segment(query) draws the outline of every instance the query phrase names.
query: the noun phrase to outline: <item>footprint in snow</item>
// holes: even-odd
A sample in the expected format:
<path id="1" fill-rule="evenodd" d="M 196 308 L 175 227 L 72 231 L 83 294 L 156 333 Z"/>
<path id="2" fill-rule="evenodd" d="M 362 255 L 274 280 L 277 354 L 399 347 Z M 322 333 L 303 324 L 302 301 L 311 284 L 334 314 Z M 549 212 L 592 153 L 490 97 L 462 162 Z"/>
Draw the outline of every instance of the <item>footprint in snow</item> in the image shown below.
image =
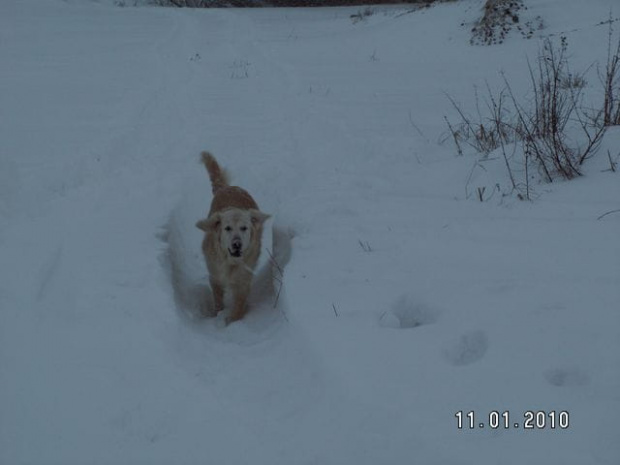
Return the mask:
<path id="1" fill-rule="evenodd" d="M 436 322 L 439 316 L 439 311 L 422 302 L 416 301 L 411 295 L 404 295 L 393 304 L 390 309 L 384 312 L 379 319 L 379 325 L 388 328 L 396 328 L 405 329 L 418 327 Z"/>
<path id="2" fill-rule="evenodd" d="M 474 330 L 462 334 L 457 340 L 452 342 L 444 351 L 444 356 L 449 363 L 454 366 L 465 366 L 476 362 L 483 358 L 487 351 L 488 347 L 488 339 L 486 333 L 481 330 Z"/>
<path id="3" fill-rule="evenodd" d="M 579 368 L 575 367 L 563 367 L 559 368 L 554 368 L 545 371 L 543 375 L 547 382 L 553 386 L 560 387 L 564 387 L 583 386 L 589 384 L 590 380 L 588 374 Z"/>

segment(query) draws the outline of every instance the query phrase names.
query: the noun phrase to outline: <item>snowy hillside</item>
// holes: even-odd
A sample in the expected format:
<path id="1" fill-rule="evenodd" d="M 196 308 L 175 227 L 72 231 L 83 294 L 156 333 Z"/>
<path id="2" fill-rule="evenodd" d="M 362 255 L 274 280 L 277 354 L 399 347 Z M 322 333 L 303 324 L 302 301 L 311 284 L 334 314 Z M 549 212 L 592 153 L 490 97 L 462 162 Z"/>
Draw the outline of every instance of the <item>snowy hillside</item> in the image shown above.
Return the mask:
<path id="1" fill-rule="evenodd" d="M 620 464 L 620 213 L 620 177 L 608 168 L 620 151 L 620 127 L 609 128 L 597 156 L 584 165 L 584 175 L 572 181 L 534 184 L 531 203 L 498 193 L 479 202 L 476 189 L 507 192 L 508 178 L 498 156 L 458 155 L 443 117 L 457 118 L 448 95 L 465 108 L 476 109 L 475 88 L 501 86 L 503 72 L 519 96 L 528 96 L 527 61 L 535 58 L 543 38 L 567 37 L 571 67 L 589 70 L 586 89 L 589 100 L 600 98 L 596 65 L 606 61 L 609 28 L 599 23 L 620 14 L 616 0 L 529 0 L 527 17 L 543 19 L 545 27 L 528 40 L 511 33 L 501 46 L 471 46 L 470 31 L 484 4 L 482 0 L 450 2 L 411 12 L 405 7 L 376 8 L 372 15 L 352 19 L 361 9 L 226 9 L 118 8 L 104 1 L 6 0 L 0 1 L 0 436 L 0 464 L 410 464 L 435 465 L 512 464 Z M 201 317 L 210 296 L 196 221 L 208 212 L 212 192 L 198 153 L 210 149 L 238 184 L 252 193 L 263 211 L 272 214 L 249 313 L 244 320 L 225 327 L 224 316 Z"/>

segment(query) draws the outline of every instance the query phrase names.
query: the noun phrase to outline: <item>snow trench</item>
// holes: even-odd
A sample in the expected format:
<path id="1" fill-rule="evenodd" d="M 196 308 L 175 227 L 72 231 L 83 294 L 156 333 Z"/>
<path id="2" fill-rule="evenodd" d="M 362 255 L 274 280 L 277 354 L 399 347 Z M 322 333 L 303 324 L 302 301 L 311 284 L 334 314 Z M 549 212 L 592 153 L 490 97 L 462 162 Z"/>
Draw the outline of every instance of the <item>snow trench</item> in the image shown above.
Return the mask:
<path id="1" fill-rule="evenodd" d="M 213 320 L 218 327 L 223 326 L 225 317 L 228 313 L 227 308 L 215 317 L 212 292 L 208 283 L 208 276 L 201 248 L 203 233 L 195 227 L 195 222 L 204 215 L 202 208 L 194 208 L 189 198 L 198 198 L 203 204 L 204 197 L 187 195 L 172 211 L 167 222 L 164 226 L 161 238 L 165 243 L 164 253 L 161 262 L 168 275 L 178 315 L 187 322 L 199 322 L 203 320 Z M 265 225 L 262 242 L 262 249 L 248 301 L 249 310 L 243 321 L 257 329 L 265 329 L 276 320 L 286 320 L 286 304 L 282 292 L 284 270 L 291 257 L 292 249 L 292 233 L 285 228 L 275 226 L 270 219 Z"/>

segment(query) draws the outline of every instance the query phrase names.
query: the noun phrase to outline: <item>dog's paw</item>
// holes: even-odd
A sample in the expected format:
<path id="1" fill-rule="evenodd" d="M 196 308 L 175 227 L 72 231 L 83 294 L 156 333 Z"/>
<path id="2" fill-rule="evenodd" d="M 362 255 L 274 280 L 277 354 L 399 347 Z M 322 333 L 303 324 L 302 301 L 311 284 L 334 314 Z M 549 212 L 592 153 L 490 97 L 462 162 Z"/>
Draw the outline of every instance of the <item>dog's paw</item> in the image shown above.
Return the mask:
<path id="1" fill-rule="evenodd" d="M 227 316 L 225 319 L 225 326 L 229 326 L 230 324 L 240 320 L 241 318 L 240 316 L 236 316 L 230 315 L 232 316 Z"/>

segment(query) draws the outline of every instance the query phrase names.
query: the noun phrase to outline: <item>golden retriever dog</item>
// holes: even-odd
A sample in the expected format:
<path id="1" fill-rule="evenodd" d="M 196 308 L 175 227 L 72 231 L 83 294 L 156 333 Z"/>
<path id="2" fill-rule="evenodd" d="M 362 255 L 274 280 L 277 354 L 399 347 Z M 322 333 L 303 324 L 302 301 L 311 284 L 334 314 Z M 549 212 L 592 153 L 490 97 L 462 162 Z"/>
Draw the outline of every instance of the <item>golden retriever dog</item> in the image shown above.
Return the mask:
<path id="1" fill-rule="evenodd" d="M 209 274 L 210 283 L 213 294 L 216 314 L 224 309 L 224 291 L 230 291 L 232 306 L 230 314 L 226 319 L 226 325 L 243 318 L 246 313 L 247 298 L 250 292 L 254 271 L 260 255 L 263 223 L 271 216 L 260 211 L 258 205 L 247 191 L 239 187 L 229 185 L 228 178 L 213 156 L 207 152 L 201 152 L 201 160 L 207 169 L 212 186 L 213 198 L 208 217 L 197 222 L 196 226 L 205 232 L 202 248 Z"/>

